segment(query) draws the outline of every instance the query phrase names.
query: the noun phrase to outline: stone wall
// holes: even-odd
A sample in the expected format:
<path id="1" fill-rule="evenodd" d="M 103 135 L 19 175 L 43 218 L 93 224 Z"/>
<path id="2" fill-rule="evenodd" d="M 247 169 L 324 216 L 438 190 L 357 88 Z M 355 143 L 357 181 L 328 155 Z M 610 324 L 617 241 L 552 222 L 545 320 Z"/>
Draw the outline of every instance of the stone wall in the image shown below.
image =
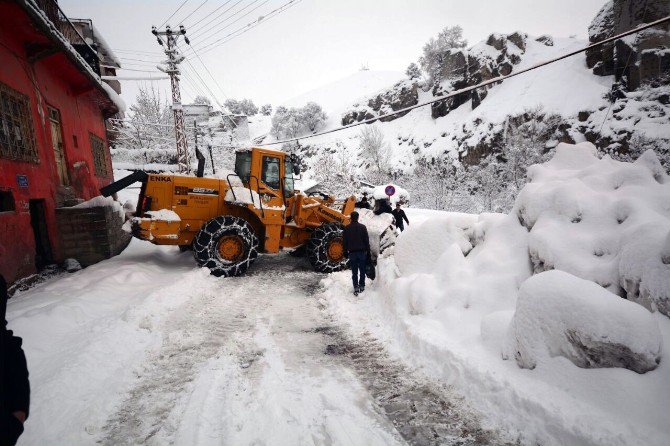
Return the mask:
<path id="1" fill-rule="evenodd" d="M 56 214 L 60 245 L 63 258 L 73 258 L 79 261 L 82 266 L 88 266 L 118 254 L 129 244 L 131 236 L 121 229 L 123 218 L 117 210 L 108 206 L 80 208 L 73 207 L 56 209 Z"/>

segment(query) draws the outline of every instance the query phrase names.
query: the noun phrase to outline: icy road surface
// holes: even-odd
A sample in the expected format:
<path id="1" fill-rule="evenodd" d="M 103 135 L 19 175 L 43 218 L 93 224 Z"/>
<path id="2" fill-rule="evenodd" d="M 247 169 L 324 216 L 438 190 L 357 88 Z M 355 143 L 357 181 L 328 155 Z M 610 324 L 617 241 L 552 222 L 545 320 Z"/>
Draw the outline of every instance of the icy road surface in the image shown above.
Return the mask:
<path id="1" fill-rule="evenodd" d="M 245 278 L 218 279 L 195 267 L 191 254 L 134 240 L 122 255 L 81 271 L 49 280 L 9 301 L 9 326 L 23 337 L 31 372 L 32 408 L 21 445 L 125 444 L 234 445 L 260 444 L 278 445 L 317 444 L 354 445 L 428 444 L 497 444 L 496 435 L 479 427 L 478 418 L 451 390 L 422 379 L 419 375 L 389 358 L 383 345 L 368 335 L 354 339 L 329 318 L 326 301 L 319 296 L 322 275 L 312 272 L 305 260 L 285 255 L 261 257 Z"/>

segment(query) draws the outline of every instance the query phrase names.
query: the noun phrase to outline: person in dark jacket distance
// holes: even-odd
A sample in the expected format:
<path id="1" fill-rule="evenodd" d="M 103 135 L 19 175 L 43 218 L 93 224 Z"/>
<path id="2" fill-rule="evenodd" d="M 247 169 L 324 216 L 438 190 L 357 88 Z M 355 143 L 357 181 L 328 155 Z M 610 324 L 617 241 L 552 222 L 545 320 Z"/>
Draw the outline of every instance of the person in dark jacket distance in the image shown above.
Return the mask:
<path id="1" fill-rule="evenodd" d="M 7 329 L 6 312 L 6 307 L 8 296 L 6 282 L 0 274 L 0 314 L 2 322 L 0 329 L 0 446 L 15 445 L 19 437 L 24 432 L 23 424 L 29 415 L 29 401 L 30 391 L 26 359 L 21 346 L 22 342 L 21 338 L 13 336 L 13 332 Z"/>
<path id="2" fill-rule="evenodd" d="M 355 207 L 358 208 L 370 209 L 371 208 L 370 204 L 368 200 L 367 193 L 363 192 L 362 199 L 359 201 L 355 203 Z"/>
<path id="3" fill-rule="evenodd" d="M 376 215 L 380 215 L 383 213 L 387 213 L 392 214 L 393 212 L 389 199 L 387 198 L 385 199 L 381 198 L 375 200 L 375 206 L 373 212 Z"/>
<path id="4" fill-rule="evenodd" d="M 359 213 L 355 211 L 350 214 L 351 222 L 343 229 L 343 242 L 345 254 L 348 256 L 350 266 L 352 273 L 352 280 L 355 295 L 365 290 L 365 280 L 366 262 L 370 249 L 368 233 L 366 226 L 358 222 L 359 218 Z"/>
<path id="5" fill-rule="evenodd" d="M 400 229 L 401 232 L 404 231 L 404 222 L 406 222 L 409 226 L 409 221 L 403 209 L 401 209 L 401 205 L 398 201 L 398 203 L 396 203 L 396 207 L 392 212 L 392 213 L 394 217 L 396 226 Z"/>

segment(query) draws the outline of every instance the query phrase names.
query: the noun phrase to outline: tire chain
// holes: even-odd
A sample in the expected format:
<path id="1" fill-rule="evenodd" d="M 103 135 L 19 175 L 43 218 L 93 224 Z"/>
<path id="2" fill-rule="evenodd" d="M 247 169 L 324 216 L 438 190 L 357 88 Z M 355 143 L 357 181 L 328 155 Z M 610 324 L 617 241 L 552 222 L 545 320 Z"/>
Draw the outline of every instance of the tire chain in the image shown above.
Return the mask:
<path id="1" fill-rule="evenodd" d="M 330 261 L 327 256 L 328 242 L 336 236 L 342 237 L 343 227 L 337 223 L 327 223 L 318 228 L 314 231 L 307 244 L 307 249 L 308 257 L 314 269 L 318 272 L 329 273 L 339 271 L 345 269 L 348 265 L 348 259 L 337 263 Z"/>
<path id="2" fill-rule="evenodd" d="M 243 275 L 250 265 L 254 262 L 258 255 L 258 239 L 249 223 L 241 218 L 227 215 L 216 217 L 205 224 L 197 234 L 193 242 L 193 253 L 198 264 L 209 268 L 212 274 L 218 277 L 222 276 L 227 277 Z M 217 254 L 217 242 L 223 235 L 238 235 L 243 239 L 245 246 L 244 259 L 235 263 L 227 264 L 222 261 Z"/>

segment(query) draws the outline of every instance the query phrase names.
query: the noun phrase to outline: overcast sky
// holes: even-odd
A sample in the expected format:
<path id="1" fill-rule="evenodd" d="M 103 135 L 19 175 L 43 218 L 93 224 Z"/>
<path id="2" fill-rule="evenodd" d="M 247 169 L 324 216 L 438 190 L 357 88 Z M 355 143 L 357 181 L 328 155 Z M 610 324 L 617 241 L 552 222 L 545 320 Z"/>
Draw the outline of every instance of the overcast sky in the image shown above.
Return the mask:
<path id="1" fill-rule="evenodd" d="M 284 12 L 237 37 L 206 52 L 205 46 L 270 12 L 289 0 L 188 0 L 169 22 L 174 26 L 184 21 L 192 44 L 220 85 L 215 84 L 195 56 L 188 59 L 221 102 L 227 98 L 251 98 L 259 105 L 263 103 L 278 104 L 304 92 L 352 74 L 365 65 L 374 70 L 403 71 L 409 63 L 418 59 L 424 43 L 446 26 L 461 25 L 469 44 L 475 44 L 493 32 L 510 33 L 519 29 L 535 36 L 546 34 L 565 37 L 573 35 L 586 39 L 588 24 L 605 2 L 601 0 L 486 0 L 474 1 L 452 0 L 302 0 Z M 161 49 L 150 32 L 152 25 L 160 26 L 185 0 L 60 0 L 59 4 L 70 18 L 91 18 L 111 47 L 117 50 L 125 67 L 140 70 L 155 70 L 153 61 L 159 60 Z M 205 91 L 188 63 L 184 63 L 183 102 L 187 102 L 200 90 Z M 138 81 L 127 81 L 122 83 L 126 103 L 132 103 L 136 94 Z M 149 76 L 149 73 L 125 71 L 118 74 L 126 76 Z M 169 81 L 153 82 L 168 94 Z M 231 10 L 209 24 L 212 19 L 233 6 Z"/>

